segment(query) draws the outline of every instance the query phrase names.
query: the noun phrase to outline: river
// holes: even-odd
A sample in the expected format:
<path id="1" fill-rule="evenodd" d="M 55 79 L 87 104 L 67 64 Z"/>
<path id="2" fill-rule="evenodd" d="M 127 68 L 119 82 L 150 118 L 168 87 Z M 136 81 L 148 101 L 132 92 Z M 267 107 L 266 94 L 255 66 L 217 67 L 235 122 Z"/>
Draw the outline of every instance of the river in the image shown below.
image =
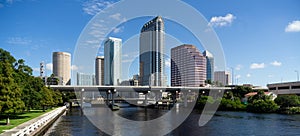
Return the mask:
<path id="1" fill-rule="evenodd" d="M 185 121 L 177 128 L 168 134 L 166 136 L 198 136 L 202 135 L 206 136 L 235 135 L 245 135 L 249 136 L 258 135 L 268 135 L 272 136 L 277 135 L 300 135 L 300 115 L 292 115 L 270 114 L 258 114 L 243 112 L 217 112 L 214 116 L 205 126 L 201 127 L 198 126 L 198 122 L 200 115 L 200 113 L 194 110 Z M 48 131 L 45 135 L 52 136 L 98 136 L 107 135 L 96 127 L 89 121 L 87 117 L 83 116 L 79 108 L 74 108 L 71 110 L 66 112 L 66 114 L 59 118 L 54 124 Z M 138 120 L 146 120 L 150 118 L 156 118 L 168 112 L 168 110 L 147 109 L 145 115 L 145 109 L 137 107 L 128 107 L 126 108 L 121 108 L 119 111 L 115 111 L 116 114 L 120 115 L 129 119 Z"/>

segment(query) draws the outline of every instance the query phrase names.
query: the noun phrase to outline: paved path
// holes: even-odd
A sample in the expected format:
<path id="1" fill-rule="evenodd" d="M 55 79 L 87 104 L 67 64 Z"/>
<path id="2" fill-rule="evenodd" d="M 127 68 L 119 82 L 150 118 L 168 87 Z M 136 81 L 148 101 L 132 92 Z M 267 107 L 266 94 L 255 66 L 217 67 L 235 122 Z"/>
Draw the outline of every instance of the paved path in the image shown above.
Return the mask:
<path id="1" fill-rule="evenodd" d="M 56 109 L 55 109 L 51 111 L 41 115 L 35 118 L 21 124 L 9 130 L 4 130 L 6 131 L 1 134 L 0 135 L 1 136 L 12 136 L 10 135 L 14 134 L 28 126 L 29 126 L 34 123 L 50 114 L 51 114 L 51 113 L 56 111 Z"/>

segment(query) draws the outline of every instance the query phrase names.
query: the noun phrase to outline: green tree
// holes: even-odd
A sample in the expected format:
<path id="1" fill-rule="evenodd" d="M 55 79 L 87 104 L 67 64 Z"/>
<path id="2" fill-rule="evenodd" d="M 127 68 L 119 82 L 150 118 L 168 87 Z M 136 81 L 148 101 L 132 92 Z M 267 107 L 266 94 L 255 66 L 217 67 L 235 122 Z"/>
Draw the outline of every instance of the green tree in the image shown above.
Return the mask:
<path id="1" fill-rule="evenodd" d="M 43 87 L 41 91 L 41 94 L 43 98 L 40 102 L 43 108 L 43 111 L 45 111 L 46 107 L 49 106 L 53 106 L 55 103 L 53 97 L 53 91 L 50 89 L 46 87 Z"/>
<path id="2" fill-rule="evenodd" d="M 239 97 L 241 100 L 245 95 L 246 94 L 252 92 L 253 92 L 252 88 L 243 86 L 236 86 L 232 91 L 234 96 Z"/>
<path id="3" fill-rule="evenodd" d="M 270 97 L 264 94 L 264 91 L 261 90 L 257 92 L 257 94 L 249 98 L 248 102 L 250 103 L 247 106 L 247 111 L 251 112 L 260 113 L 271 113 L 277 111 L 279 107 Z"/>
<path id="4" fill-rule="evenodd" d="M 272 113 L 276 111 L 277 111 L 278 107 L 279 108 L 277 104 L 274 101 L 270 100 L 257 99 L 255 100 L 251 103 L 247 105 L 247 110 L 251 112 L 260 113 Z"/>
<path id="5" fill-rule="evenodd" d="M 9 116 L 12 114 L 16 113 L 21 112 L 24 107 L 24 104 L 22 100 L 21 99 L 21 94 L 22 96 L 21 90 L 15 82 L 13 77 L 14 71 L 12 66 L 9 62 L 12 60 L 3 60 L 0 64 L 0 112 L 1 114 L 5 114 L 7 116 L 7 120 L 6 122 L 8 126 L 10 124 L 9 120 Z M 11 58 L 9 57 L 3 57 L 2 50 L 0 50 L 0 58 Z M 7 55 L 7 53 L 3 54 L 6 55 Z"/>
<path id="6" fill-rule="evenodd" d="M 276 104 L 280 105 L 280 107 L 295 107 L 300 106 L 300 101 L 298 96 L 296 95 L 280 95 L 274 100 Z"/>
<path id="7" fill-rule="evenodd" d="M 206 103 L 212 104 L 216 101 L 210 96 L 207 96 L 201 95 L 198 97 L 197 106 L 199 109 L 203 109 Z"/>

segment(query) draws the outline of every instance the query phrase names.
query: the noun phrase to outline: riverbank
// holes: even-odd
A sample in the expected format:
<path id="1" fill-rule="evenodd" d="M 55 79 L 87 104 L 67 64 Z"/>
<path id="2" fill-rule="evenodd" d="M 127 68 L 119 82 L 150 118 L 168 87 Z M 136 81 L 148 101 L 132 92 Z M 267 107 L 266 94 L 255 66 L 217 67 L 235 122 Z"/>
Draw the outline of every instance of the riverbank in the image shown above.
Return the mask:
<path id="1" fill-rule="evenodd" d="M 7 130 L 1 134 L 0 135 L 2 136 L 21 135 L 31 135 L 38 134 L 44 131 L 48 127 L 62 114 L 63 114 L 66 109 L 65 105 L 64 107 L 60 107 L 48 112 L 41 115 L 28 121 L 21 124 L 11 129 Z"/>

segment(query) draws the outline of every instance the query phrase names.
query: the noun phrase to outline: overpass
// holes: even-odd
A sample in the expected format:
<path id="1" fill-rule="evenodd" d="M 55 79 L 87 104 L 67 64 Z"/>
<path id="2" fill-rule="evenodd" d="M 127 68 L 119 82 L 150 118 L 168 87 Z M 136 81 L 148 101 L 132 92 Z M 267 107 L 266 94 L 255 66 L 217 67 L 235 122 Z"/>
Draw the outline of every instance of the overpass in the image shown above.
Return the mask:
<path id="1" fill-rule="evenodd" d="M 81 105 L 83 104 L 83 94 L 86 93 L 92 92 L 94 96 L 94 92 L 102 92 L 106 93 L 106 98 L 107 102 L 111 99 L 113 105 L 116 98 L 115 94 L 118 93 L 131 93 L 129 92 L 143 93 L 144 95 L 144 102 L 145 106 L 148 102 L 149 97 L 148 95 L 149 93 L 155 95 L 156 101 L 158 100 L 159 96 L 161 96 L 163 92 L 168 92 L 174 104 L 177 96 L 180 92 L 184 97 L 184 106 L 187 106 L 187 98 L 189 94 L 196 94 L 200 93 L 209 95 L 215 98 L 222 97 L 224 91 L 226 90 L 233 89 L 230 87 L 173 87 L 151 86 L 70 86 L 54 85 L 50 85 L 50 88 L 64 92 L 65 91 L 70 92 L 74 91 L 80 93 Z"/>
<path id="2" fill-rule="evenodd" d="M 66 91 L 82 91 L 83 88 L 85 92 L 86 91 L 95 91 L 97 90 L 101 92 L 115 91 L 122 92 L 129 92 L 133 91 L 137 92 L 146 93 L 149 91 L 154 91 L 154 92 L 158 91 L 162 92 L 167 92 L 186 91 L 192 91 L 211 90 L 215 90 L 219 91 L 233 89 L 230 87 L 171 87 L 153 86 L 70 86 L 64 85 L 66 86 L 60 85 L 50 85 L 50 89 L 51 88 L 55 90 Z"/>
<path id="3" fill-rule="evenodd" d="M 281 95 L 288 94 L 295 94 L 300 95 L 300 83 L 299 81 L 297 82 L 289 82 L 279 83 L 269 84 L 267 85 L 269 89 L 269 92 L 273 92 L 273 93 Z"/>

